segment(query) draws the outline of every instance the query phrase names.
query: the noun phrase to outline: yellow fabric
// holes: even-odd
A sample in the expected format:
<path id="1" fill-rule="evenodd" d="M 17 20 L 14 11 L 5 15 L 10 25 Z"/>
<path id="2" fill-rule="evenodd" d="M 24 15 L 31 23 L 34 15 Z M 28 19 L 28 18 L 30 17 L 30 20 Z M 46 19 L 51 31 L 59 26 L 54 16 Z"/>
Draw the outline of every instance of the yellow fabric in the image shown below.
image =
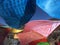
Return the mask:
<path id="1" fill-rule="evenodd" d="M 23 31 L 24 30 L 16 29 L 12 29 L 11 32 L 14 33 L 18 33 Z"/>

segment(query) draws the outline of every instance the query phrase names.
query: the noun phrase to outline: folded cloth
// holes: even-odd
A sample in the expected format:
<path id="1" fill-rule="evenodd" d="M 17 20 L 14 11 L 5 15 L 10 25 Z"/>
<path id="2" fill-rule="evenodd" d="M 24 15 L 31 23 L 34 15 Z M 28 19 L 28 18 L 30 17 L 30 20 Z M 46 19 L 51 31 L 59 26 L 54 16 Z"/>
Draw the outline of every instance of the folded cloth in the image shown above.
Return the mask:
<path id="1" fill-rule="evenodd" d="M 60 21 L 56 21 L 46 20 L 35 20 L 33 21 L 28 22 L 30 23 L 25 24 L 24 31 L 25 32 L 35 31 L 36 32 L 46 37 L 48 37 L 56 28 L 60 25 Z"/>
<path id="2" fill-rule="evenodd" d="M 45 39 L 43 38 L 47 39 L 50 34 L 55 30 L 56 30 L 57 26 L 58 28 L 60 24 L 60 21 L 56 21 L 46 20 L 34 20 L 36 21 L 31 21 L 26 24 L 25 25 L 23 33 L 20 33 L 17 35 L 19 40 L 20 40 L 21 45 L 25 45 L 34 41 L 35 42 L 33 43 L 37 43 L 35 41 L 38 40 L 40 40 L 41 43 L 41 39 Z"/>
<path id="3" fill-rule="evenodd" d="M 4 17 L 4 19 L 8 25 L 14 28 L 19 28 L 23 25 L 30 20 L 30 18 L 34 15 L 35 11 L 36 7 L 35 9 L 36 5 L 35 7 L 36 1 L 30 0 L 0 0 L 0 2 L 3 2 L 1 3 L 0 4 L 0 15 L 3 19 Z"/>
<path id="4" fill-rule="evenodd" d="M 60 6 L 59 3 L 60 5 L 60 0 L 36 0 L 37 5 L 43 10 L 50 16 L 57 19 L 60 19 L 60 8 L 59 10 Z"/>

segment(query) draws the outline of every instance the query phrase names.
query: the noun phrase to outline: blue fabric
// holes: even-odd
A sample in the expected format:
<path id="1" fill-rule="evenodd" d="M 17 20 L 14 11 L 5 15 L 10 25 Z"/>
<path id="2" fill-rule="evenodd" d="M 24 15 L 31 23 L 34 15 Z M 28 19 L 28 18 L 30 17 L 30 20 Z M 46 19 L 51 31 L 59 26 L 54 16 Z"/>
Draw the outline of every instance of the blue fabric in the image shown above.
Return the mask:
<path id="1" fill-rule="evenodd" d="M 37 0 L 36 3 L 39 7 L 43 10 L 50 16 L 54 18 L 60 19 L 60 0 Z"/>
<path id="2" fill-rule="evenodd" d="M 26 15 L 25 12 L 30 9 L 29 7 L 27 7 L 27 4 L 31 5 L 28 2 L 30 2 L 31 4 L 32 0 L 31 0 L 31 3 L 30 0 L 0 0 L 0 15 L 6 22 L 10 26 L 14 28 L 19 28 L 20 27 L 20 25 L 24 25 L 26 22 L 28 22 L 28 21 L 33 15 L 32 13 Z M 26 16 L 29 15 L 29 18 L 25 17 Z M 21 21 L 23 17 L 24 18 L 23 21 Z M 24 21 L 24 19 L 26 19 L 26 21 Z M 27 10 L 26 10 L 26 7 L 27 7 Z M 31 10 L 34 10 L 31 8 Z M 25 22 L 23 23 L 23 22 Z M 29 11 L 28 12 L 29 12 Z M 25 16 L 24 15 L 25 15 Z M 27 19 L 26 18 L 27 18 Z M 22 24 L 21 24 L 22 23 Z"/>

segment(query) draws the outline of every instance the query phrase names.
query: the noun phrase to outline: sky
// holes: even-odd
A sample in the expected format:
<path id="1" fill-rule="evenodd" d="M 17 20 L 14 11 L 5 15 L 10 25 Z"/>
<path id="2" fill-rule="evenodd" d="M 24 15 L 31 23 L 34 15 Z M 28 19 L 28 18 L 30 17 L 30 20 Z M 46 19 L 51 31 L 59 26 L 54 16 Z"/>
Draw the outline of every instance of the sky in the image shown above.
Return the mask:
<path id="1" fill-rule="evenodd" d="M 37 5 L 36 10 L 36 11 L 34 15 L 31 19 L 32 20 L 47 20 L 53 18 L 51 17 L 39 7 Z"/>

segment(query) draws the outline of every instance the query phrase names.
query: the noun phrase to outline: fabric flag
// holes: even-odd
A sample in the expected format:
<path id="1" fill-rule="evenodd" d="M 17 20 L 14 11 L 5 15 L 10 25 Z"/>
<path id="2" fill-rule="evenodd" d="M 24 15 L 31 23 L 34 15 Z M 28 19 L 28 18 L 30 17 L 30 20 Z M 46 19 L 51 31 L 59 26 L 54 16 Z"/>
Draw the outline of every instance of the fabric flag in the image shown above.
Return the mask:
<path id="1" fill-rule="evenodd" d="M 36 4 L 43 10 L 50 16 L 54 18 L 60 19 L 60 8 L 59 10 L 60 6 L 60 0 L 36 0 Z"/>
<path id="2" fill-rule="evenodd" d="M 21 33 L 17 34 L 19 40 L 21 44 L 22 45 L 29 45 L 27 44 L 31 45 L 35 45 L 40 42 L 47 42 L 47 39 L 50 34 L 55 30 L 56 30 L 57 26 L 58 28 L 60 24 L 60 21 L 56 21 L 46 20 L 33 20 L 35 21 L 31 21 L 26 24 L 25 23 L 24 31 Z"/>
<path id="3" fill-rule="evenodd" d="M 27 32 L 34 31 L 46 37 L 48 37 L 56 28 L 60 25 L 60 21 L 55 21 L 43 20 L 33 20 L 35 21 L 31 21 L 25 25 L 24 32 Z"/>
<path id="4" fill-rule="evenodd" d="M 49 43 L 47 42 L 41 42 L 36 45 L 49 45 Z"/>
<path id="5" fill-rule="evenodd" d="M 43 41 L 41 42 L 46 42 L 47 41 L 45 37 L 33 31 L 29 32 L 23 33 L 20 33 L 17 35 L 20 42 L 20 45 L 31 45 L 38 44 L 36 43 Z"/>
<path id="6" fill-rule="evenodd" d="M 0 0 L 0 16 L 5 20 L 8 25 L 14 28 L 19 28 L 23 25 L 30 20 L 30 18 L 34 15 L 36 4 L 35 6 L 36 2 L 37 1 L 29 0 Z"/>

